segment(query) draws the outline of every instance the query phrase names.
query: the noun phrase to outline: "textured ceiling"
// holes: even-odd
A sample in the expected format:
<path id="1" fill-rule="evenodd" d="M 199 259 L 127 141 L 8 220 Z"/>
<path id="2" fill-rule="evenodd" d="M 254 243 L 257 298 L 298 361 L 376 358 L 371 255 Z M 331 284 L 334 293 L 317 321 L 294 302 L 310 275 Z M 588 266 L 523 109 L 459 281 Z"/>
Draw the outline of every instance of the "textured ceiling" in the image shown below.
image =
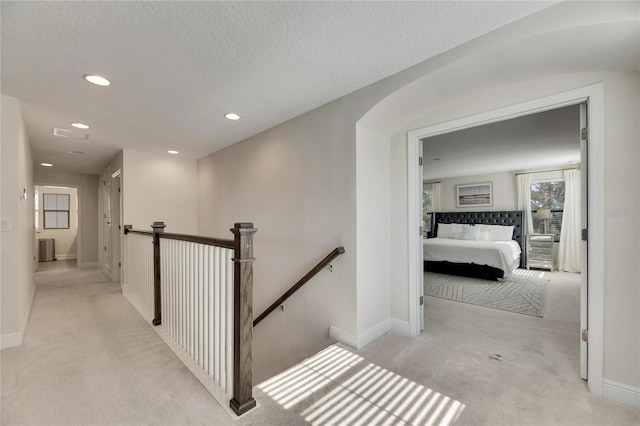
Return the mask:
<path id="1" fill-rule="evenodd" d="M 423 155 L 424 159 L 423 178 L 428 180 L 502 172 L 542 168 L 564 167 L 580 162 L 580 119 L 579 106 L 575 105 L 544 112 L 431 137 L 423 140 Z"/>
<path id="2" fill-rule="evenodd" d="M 130 2 L 1 2 L 1 24 L 2 94 L 20 98 L 36 162 L 52 161 L 58 170 L 98 174 L 115 153 L 124 148 L 160 153 L 177 148 L 186 157 L 200 158 L 509 23 L 549 6 L 552 2 Z M 91 125 L 89 141 L 56 138 L 51 134 L 54 127 L 70 129 L 69 123 L 78 121 Z M 108 88 L 93 87 L 80 78 L 88 72 L 106 76 L 114 83 Z M 244 117 L 236 123 L 225 120 L 222 115 L 232 110 Z M 72 150 L 85 152 L 82 156 L 67 153 Z"/>

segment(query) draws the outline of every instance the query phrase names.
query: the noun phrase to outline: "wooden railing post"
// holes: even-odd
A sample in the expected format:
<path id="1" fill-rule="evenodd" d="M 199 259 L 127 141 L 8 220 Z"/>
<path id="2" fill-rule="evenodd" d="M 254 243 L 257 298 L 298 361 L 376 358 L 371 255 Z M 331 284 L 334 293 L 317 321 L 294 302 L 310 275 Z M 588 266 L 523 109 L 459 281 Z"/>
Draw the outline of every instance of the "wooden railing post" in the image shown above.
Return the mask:
<path id="1" fill-rule="evenodd" d="M 253 236 L 257 230 L 253 228 L 253 223 L 236 223 L 231 231 L 234 235 L 234 358 L 233 387 L 233 397 L 230 401 L 229 405 L 237 415 L 242 415 L 256 406 L 256 402 L 252 395 L 252 340 L 253 320 L 252 316 L 253 292 Z"/>
<path id="2" fill-rule="evenodd" d="M 163 222 L 154 222 L 151 226 L 153 230 L 154 277 L 154 316 L 152 323 L 156 326 L 161 324 L 161 291 L 160 260 L 160 240 L 159 233 L 163 233 L 166 226 Z"/>

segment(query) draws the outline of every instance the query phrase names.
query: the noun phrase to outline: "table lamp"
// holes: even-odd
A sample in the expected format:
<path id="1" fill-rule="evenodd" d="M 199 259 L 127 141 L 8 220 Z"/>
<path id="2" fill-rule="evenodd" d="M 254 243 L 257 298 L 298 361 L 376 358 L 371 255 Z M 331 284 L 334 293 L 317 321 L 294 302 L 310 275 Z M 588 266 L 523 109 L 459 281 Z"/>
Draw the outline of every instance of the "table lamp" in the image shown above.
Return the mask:
<path id="1" fill-rule="evenodd" d="M 542 208 L 537 210 L 536 214 L 536 218 L 541 220 L 543 224 L 543 229 L 542 233 L 545 234 L 549 233 L 549 221 L 552 217 L 552 213 L 550 209 Z"/>

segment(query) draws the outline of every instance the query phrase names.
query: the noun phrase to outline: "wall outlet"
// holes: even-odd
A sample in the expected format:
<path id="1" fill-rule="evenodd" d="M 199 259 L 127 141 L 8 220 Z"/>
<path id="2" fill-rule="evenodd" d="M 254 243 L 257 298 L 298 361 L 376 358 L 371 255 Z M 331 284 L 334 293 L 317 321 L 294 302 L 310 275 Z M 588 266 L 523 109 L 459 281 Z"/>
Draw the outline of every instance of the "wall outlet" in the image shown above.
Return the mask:
<path id="1" fill-rule="evenodd" d="M 9 218 L 1 218 L 0 221 L 0 232 L 8 232 L 12 230 L 12 220 Z"/>

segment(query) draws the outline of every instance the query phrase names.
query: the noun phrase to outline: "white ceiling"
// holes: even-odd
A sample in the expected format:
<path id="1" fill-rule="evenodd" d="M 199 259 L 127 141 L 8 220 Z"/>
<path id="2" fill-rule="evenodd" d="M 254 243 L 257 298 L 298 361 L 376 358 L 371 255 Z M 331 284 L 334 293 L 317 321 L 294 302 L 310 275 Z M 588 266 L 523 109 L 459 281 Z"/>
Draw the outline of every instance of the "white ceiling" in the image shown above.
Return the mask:
<path id="1" fill-rule="evenodd" d="M 187 157 L 200 158 L 395 73 L 548 6 L 555 2 L 248 2 L 1 2 L 2 94 L 20 98 L 35 160 L 53 162 L 57 170 L 99 174 L 115 153 L 124 148 L 159 153 L 175 148 Z M 53 127 L 71 129 L 69 123 L 78 121 L 91 125 L 89 140 L 64 139 L 52 136 Z M 94 72 L 110 78 L 113 85 L 105 89 L 86 83 L 81 75 Z M 227 122 L 222 114 L 232 111 L 242 115 L 242 121 Z M 69 155 L 70 150 L 83 151 L 85 155 Z"/>
<path id="2" fill-rule="evenodd" d="M 423 154 L 424 160 L 423 179 L 430 180 L 512 171 L 566 167 L 580 162 L 580 114 L 578 105 L 562 108 L 435 136 L 423 140 Z"/>

